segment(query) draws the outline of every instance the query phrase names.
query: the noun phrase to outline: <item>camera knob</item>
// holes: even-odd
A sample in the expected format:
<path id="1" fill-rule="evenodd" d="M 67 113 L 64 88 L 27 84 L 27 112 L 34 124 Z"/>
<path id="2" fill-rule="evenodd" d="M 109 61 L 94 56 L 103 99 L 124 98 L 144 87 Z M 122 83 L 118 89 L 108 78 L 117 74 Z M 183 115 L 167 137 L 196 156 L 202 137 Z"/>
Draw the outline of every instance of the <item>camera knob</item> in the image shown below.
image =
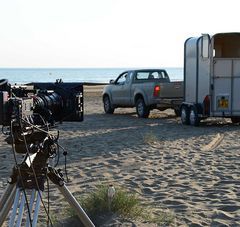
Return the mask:
<path id="1" fill-rule="evenodd" d="M 8 179 L 8 183 L 11 184 L 13 183 L 13 180 L 10 176 Z"/>

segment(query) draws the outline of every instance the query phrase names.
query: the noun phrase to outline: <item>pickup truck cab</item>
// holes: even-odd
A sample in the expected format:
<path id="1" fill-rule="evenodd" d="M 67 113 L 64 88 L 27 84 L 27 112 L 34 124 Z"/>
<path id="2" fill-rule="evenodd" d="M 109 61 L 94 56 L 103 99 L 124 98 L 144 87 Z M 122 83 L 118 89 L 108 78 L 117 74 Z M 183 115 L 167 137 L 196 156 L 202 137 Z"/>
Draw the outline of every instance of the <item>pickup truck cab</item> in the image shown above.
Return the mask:
<path id="1" fill-rule="evenodd" d="M 118 76 L 116 80 L 110 80 L 110 84 L 105 87 L 103 91 L 103 102 L 105 113 L 112 114 L 115 108 L 122 107 L 136 107 L 136 111 L 139 117 L 146 118 L 149 116 L 150 110 L 155 109 L 164 110 L 168 108 L 173 108 L 178 116 L 179 115 L 180 105 L 183 100 L 183 82 L 171 82 L 167 73 L 165 69 L 142 69 L 140 70 L 132 70 L 126 71 L 122 73 Z"/>

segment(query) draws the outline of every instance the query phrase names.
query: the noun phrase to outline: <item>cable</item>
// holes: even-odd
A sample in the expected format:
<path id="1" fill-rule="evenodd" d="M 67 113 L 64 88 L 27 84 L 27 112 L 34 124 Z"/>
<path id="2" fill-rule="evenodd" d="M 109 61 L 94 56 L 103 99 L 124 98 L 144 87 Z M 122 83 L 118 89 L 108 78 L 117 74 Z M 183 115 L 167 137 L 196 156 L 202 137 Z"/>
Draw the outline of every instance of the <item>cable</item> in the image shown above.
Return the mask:
<path id="1" fill-rule="evenodd" d="M 59 143 L 55 142 L 53 142 L 57 145 L 58 149 L 57 148 L 58 154 L 58 159 L 56 164 L 58 164 L 59 160 L 59 147 L 64 151 L 63 154 L 65 158 L 64 162 L 64 166 L 66 178 L 67 182 L 69 182 L 69 180 L 67 170 L 67 157 L 66 157 L 68 152 L 66 151 L 64 147 L 62 147 Z M 54 136 L 50 134 L 49 131 L 47 131 L 43 130 L 38 127 L 37 127 L 34 125 L 23 119 L 23 121 L 30 125 L 38 130 L 52 136 Z M 59 136 L 59 131 L 58 133 L 58 135 L 57 140 Z M 24 135 L 24 138 L 26 141 L 25 137 Z M 49 213 L 48 216 L 49 218 Z M 55 166 L 56 168 L 56 165 Z M 45 211 L 46 213 L 46 210 Z M 50 220 L 51 222 L 51 219 Z"/>
<path id="2" fill-rule="evenodd" d="M 29 159 L 30 163 L 30 167 L 31 166 L 35 181 L 38 191 L 39 196 L 42 204 L 44 208 L 45 212 L 46 213 L 49 220 L 50 220 L 51 226 L 53 226 L 51 219 L 47 210 L 41 194 L 40 192 L 40 188 L 39 187 L 38 181 L 35 170 L 32 164 L 31 159 Z M 23 134 L 23 135 L 23 136 L 26 149 L 28 155 L 30 158 L 30 153 L 28 148 L 26 138 L 23 132 Z M 22 124 L 21 120 L 19 121 L 22 132 L 24 131 L 22 129 Z"/>
<path id="3" fill-rule="evenodd" d="M 45 212 L 46 213 L 49 220 L 50 220 L 51 226 L 53 226 L 52 222 L 46 207 L 40 192 L 40 190 L 37 178 L 34 167 L 33 166 L 30 158 L 29 159 L 30 163 L 30 167 L 31 166 L 35 181 L 38 191 L 39 196 L 42 204 L 44 208 Z M 21 120 L 20 118 L 19 122 L 21 130 L 22 130 L 23 136 L 24 141 L 27 153 L 29 157 L 30 157 L 30 153 L 28 148 L 26 138 L 23 132 L 23 129 Z M 29 123 L 28 121 L 27 123 Z"/>
<path id="4" fill-rule="evenodd" d="M 49 186 L 50 188 L 49 181 L 49 180 L 47 176 L 46 175 L 47 183 L 47 194 L 48 208 L 48 215 L 50 212 L 50 193 Z M 47 220 L 47 226 L 49 226 L 49 217 Z"/>
<path id="5" fill-rule="evenodd" d="M 66 157 L 68 153 L 66 149 L 59 144 L 57 142 L 57 146 L 61 148 L 63 150 L 63 154 L 65 158 L 64 164 L 65 168 L 65 173 L 67 181 L 68 183 L 69 181 L 69 180 L 67 172 L 67 158 Z"/>
<path id="6" fill-rule="evenodd" d="M 16 168 L 18 172 L 22 186 L 22 188 L 26 201 L 26 202 L 28 213 L 29 218 L 30 222 L 30 226 L 32 227 L 32 222 L 30 209 L 25 188 L 22 176 L 20 168 L 18 166 L 16 154 L 15 143 L 13 132 L 13 121 L 11 121 L 11 132 L 10 130 L 12 141 L 12 149 L 13 153 L 16 166 Z"/>
<path id="7" fill-rule="evenodd" d="M 22 118 L 20 119 L 34 128 L 49 135 L 49 136 L 53 136 L 54 138 L 54 135 L 50 134 L 49 131 L 44 130 L 34 125 Z"/>
<path id="8" fill-rule="evenodd" d="M 35 113 L 32 115 L 36 115 L 40 117 L 43 123 L 43 125 L 46 125 L 47 127 L 47 132 L 49 132 L 49 127 L 47 122 L 46 122 L 42 116 L 43 115 L 37 114 L 39 113 Z"/>
<path id="9" fill-rule="evenodd" d="M 65 158 L 64 165 L 65 163 L 65 173 L 67 181 L 68 183 L 69 181 L 69 180 L 67 172 L 67 159 L 66 155 L 67 157 L 67 152 L 65 151 L 64 150 L 63 154 Z"/>
<path id="10" fill-rule="evenodd" d="M 32 124 L 24 119 L 20 119 L 31 126 L 36 129 L 49 135 L 50 136 L 54 137 L 54 135 L 50 134 L 49 131 L 46 131 Z M 65 152 L 67 153 L 67 152 L 64 147 L 63 147 L 57 142 L 54 143 L 59 147 Z M 59 148 L 58 150 L 58 158 L 57 162 L 54 167 L 56 167 L 59 161 L 59 155 L 60 157 L 59 152 Z M 59 137 L 59 132 L 58 130 L 58 135 L 56 139 L 57 141 Z M 40 113 L 39 115 L 41 116 Z M 66 155 L 65 156 L 66 158 Z M 66 170 L 66 167 L 65 168 Z"/>
<path id="11" fill-rule="evenodd" d="M 56 143 L 57 147 L 57 160 L 54 166 L 55 168 L 59 163 L 60 156 L 60 152 L 59 148 L 58 143 Z"/>
<path id="12" fill-rule="evenodd" d="M 46 131 L 32 124 L 24 119 L 22 119 L 23 121 L 36 129 L 49 135 L 50 136 L 55 137 L 55 136 L 49 133 L 49 128 L 48 125 L 40 114 L 36 114 L 40 116 L 43 121 L 43 123 L 47 126 L 48 130 L 48 131 Z M 58 156 L 56 164 L 53 166 L 56 167 L 58 165 L 60 157 L 59 147 L 60 145 L 56 142 L 54 142 L 57 146 L 58 147 L 57 152 L 57 158 Z M 58 134 L 55 140 L 57 141 L 59 137 L 59 132 L 58 130 Z M 62 149 L 64 150 L 63 146 Z"/>

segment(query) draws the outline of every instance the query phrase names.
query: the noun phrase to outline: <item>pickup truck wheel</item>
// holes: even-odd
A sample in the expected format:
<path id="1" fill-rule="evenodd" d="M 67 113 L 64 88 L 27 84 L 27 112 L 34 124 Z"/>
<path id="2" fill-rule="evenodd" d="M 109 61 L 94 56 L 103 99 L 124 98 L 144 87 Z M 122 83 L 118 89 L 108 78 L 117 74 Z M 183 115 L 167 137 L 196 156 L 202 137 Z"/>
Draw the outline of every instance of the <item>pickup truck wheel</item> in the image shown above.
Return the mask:
<path id="1" fill-rule="evenodd" d="M 138 117 L 143 118 L 148 118 L 149 114 L 150 114 L 150 110 L 149 107 L 147 107 L 143 99 L 138 99 L 136 102 L 136 110 Z"/>
<path id="2" fill-rule="evenodd" d="M 182 124 L 187 125 L 189 125 L 190 121 L 189 116 L 190 112 L 189 114 L 189 108 L 187 106 L 183 106 L 181 109 L 181 118 Z"/>
<path id="3" fill-rule="evenodd" d="M 190 120 L 190 125 L 194 126 L 198 126 L 200 122 L 200 120 L 198 116 L 196 108 L 192 107 L 191 106 L 189 118 Z"/>
<path id="4" fill-rule="evenodd" d="M 114 108 L 113 108 L 110 100 L 108 96 L 105 96 L 103 100 L 104 108 L 105 113 L 109 114 L 113 114 L 114 112 Z"/>

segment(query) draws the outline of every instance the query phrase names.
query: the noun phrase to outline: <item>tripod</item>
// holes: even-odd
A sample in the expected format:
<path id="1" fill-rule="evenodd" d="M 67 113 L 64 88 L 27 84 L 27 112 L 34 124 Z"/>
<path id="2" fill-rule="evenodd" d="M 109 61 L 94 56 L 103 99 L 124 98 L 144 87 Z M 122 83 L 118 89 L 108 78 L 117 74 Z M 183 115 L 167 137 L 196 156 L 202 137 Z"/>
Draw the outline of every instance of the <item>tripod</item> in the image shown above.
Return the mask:
<path id="1" fill-rule="evenodd" d="M 36 152 L 32 154 L 28 153 L 22 163 L 15 166 L 10 177 L 9 183 L 5 191 L 0 200 L 0 225 L 1 227 L 6 218 L 13 204 L 12 213 L 10 217 L 9 226 L 11 227 L 15 226 L 20 227 L 22 223 L 23 216 L 25 204 L 27 205 L 28 212 L 28 216 L 26 220 L 26 227 L 30 226 L 35 227 L 37 224 L 38 214 L 40 206 L 40 202 L 43 202 L 41 197 L 44 190 L 44 184 L 46 179 L 50 179 L 57 187 L 70 205 L 75 211 L 83 224 L 88 227 L 94 227 L 94 225 L 89 218 L 85 212 L 71 193 L 66 186 L 61 172 L 56 170 L 52 167 L 48 165 L 48 160 L 51 154 L 55 153 L 54 142 L 50 137 L 45 137 L 42 147 L 41 145 L 37 150 L 31 149 Z M 30 199 L 30 203 L 28 203 L 26 192 L 26 188 L 32 190 Z M 33 210 L 34 212 L 32 216 Z"/>
<path id="2" fill-rule="evenodd" d="M 0 225 L 1 227 L 6 218 L 13 204 L 12 211 L 9 222 L 9 226 L 17 226 L 17 227 L 21 226 L 23 218 L 24 208 L 27 198 L 23 191 L 21 184 L 17 179 L 16 173 L 16 169 L 14 169 L 12 174 L 8 185 L 4 193 L 1 198 L 0 203 Z M 85 212 L 71 193 L 66 186 L 61 176 L 58 171 L 51 167 L 48 167 L 48 171 L 47 175 L 50 180 L 55 184 L 69 204 L 74 209 L 84 226 L 90 227 L 94 227 L 94 225 L 89 218 Z M 28 185 L 25 189 L 32 189 L 30 200 L 29 207 L 30 212 L 26 219 L 26 227 L 30 226 L 34 227 L 37 225 L 38 215 L 40 207 L 42 190 L 35 189 Z M 33 211 L 33 215 L 31 214 Z"/>

